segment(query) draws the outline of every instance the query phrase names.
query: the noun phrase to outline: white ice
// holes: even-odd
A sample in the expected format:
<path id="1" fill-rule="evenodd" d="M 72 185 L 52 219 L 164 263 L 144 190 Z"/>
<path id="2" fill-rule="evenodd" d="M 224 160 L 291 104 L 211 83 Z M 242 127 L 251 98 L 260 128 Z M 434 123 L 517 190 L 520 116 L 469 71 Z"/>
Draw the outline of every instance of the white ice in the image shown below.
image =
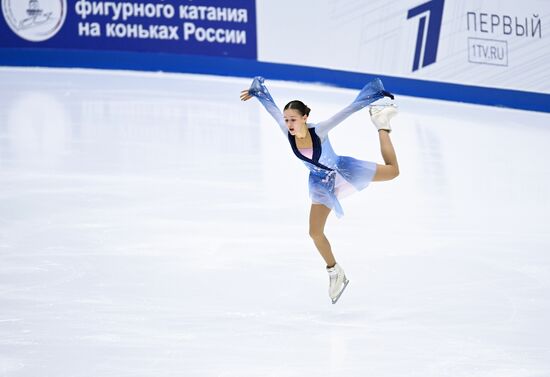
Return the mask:
<path id="1" fill-rule="evenodd" d="M 0 376 L 51 377 L 143 376 L 290 377 L 297 376 L 550 377 L 550 114 L 401 97 L 396 97 L 401 113 L 394 119 L 392 135 L 402 174 L 394 181 L 377 183 L 342 201 L 346 215 L 341 219 L 330 216 L 326 231 L 338 261 L 344 267 L 351 283 L 337 305 L 330 304 L 326 268 L 308 236 L 307 170 L 293 155 L 286 139 L 257 101 L 239 102 L 239 92 L 251 83 L 247 79 L 153 73 L 0 68 Z M 322 86 L 266 80 L 279 106 L 297 97 L 312 107 L 311 122 L 322 120 L 352 101 L 357 91 Z M 363 110 L 330 133 L 336 153 L 381 162 L 376 130 Z"/>

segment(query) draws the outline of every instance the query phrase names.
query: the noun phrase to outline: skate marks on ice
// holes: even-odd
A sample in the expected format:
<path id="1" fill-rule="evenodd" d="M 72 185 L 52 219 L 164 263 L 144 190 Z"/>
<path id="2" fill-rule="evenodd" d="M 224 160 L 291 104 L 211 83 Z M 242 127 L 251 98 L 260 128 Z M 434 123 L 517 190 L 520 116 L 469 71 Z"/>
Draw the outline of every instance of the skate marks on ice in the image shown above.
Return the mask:
<path id="1" fill-rule="evenodd" d="M 80 71 L 2 69 L 0 95 L 0 343 L 0 374 L 19 376 L 53 375 L 214 376 L 331 376 L 338 372 L 350 376 L 378 376 L 529 377 L 550 374 L 550 335 L 546 315 L 550 310 L 549 209 L 548 151 L 549 115 L 398 97 L 400 114 L 392 120 L 392 138 L 399 158 L 401 175 L 395 182 L 376 184 L 342 202 L 347 215 L 340 221 L 330 217 L 327 228 L 333 248 L 352 283 L 335 306 L 327 298 L 326 272 L 307 234 L 307 173 L 288 150 L 288 142 L 257 105 L 240 103 L 237 96 L 250 80 L 198 76 Z M 353 98 L 353 91 L 310 85 L 273 82 L 272 93 L 279 105 L 298 96 L 312 107 L 312 122 L 326 119 Z M 380 162 L 376 133 L 366 111 L 351 117 L 330 136 L 337 153 Z"/>

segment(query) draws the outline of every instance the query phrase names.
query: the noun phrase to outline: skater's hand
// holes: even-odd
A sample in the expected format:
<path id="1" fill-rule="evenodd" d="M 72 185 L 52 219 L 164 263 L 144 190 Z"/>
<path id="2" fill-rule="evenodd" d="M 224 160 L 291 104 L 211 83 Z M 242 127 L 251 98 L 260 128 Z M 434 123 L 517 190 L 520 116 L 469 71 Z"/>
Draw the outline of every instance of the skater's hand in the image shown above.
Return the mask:
<path id="1" fill-rule="evenodd" d="M 248 90 L 242 90 L 240 96 L 241 101 L 246 101 L 253 97 L 254 96 L 250 95 Z"/>

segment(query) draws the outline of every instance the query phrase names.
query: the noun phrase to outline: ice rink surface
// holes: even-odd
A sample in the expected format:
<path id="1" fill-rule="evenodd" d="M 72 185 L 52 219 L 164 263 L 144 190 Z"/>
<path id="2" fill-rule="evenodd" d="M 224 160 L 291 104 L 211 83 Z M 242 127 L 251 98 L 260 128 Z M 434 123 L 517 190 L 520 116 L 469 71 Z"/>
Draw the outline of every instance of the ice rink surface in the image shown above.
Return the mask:
<path id="1" fill-rule="evenodd" d="M 394 119 L 392 136 L 402 174 L 394 181 L 377 183 L 342 201 L 346 215 L 340 220 L 331 214 L 326 230 L 335 254 L 351 282 L 337 305 L 330 304 L 325 267 L 308 235 L 307 169 L 293 155 L 288 142 L 257 101 L 239 102 L 239 91 L 248 87 L 250 79 L 152 73 L 0 68 L 0 376 L 51 377 L 195 376 L 238 377 L 368 376 L 385 377 L 550 377 L 550 114 L 546 114 L 396 96 L 401 113 Z M 312 110 L 310 121 L 316 123 L 350 103 L 358 92 L 326 86 L 266 81 L 280 107 L 292 99 L 302 99 Z M 330 132 L 336 153 L 381 162 L 376 131 L 364 109 Z"/>

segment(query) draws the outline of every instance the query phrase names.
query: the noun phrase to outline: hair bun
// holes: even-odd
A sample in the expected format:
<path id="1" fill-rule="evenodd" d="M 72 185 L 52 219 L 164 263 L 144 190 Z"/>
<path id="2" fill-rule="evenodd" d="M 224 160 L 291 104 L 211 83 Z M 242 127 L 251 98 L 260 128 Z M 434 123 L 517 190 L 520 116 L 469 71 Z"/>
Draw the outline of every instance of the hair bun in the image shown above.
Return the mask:
<path id="1" fill-rule="evenodd" d="M 284 107 L 284 110 L 290 109 L 294 109 L 298 111 L 301 115 L 304 115 L 309 116 L 310 111 L 311 111 L 309 107 L 305 105 L 302 101 L 296 100 L 294 100 L 290 102 Z"/>

